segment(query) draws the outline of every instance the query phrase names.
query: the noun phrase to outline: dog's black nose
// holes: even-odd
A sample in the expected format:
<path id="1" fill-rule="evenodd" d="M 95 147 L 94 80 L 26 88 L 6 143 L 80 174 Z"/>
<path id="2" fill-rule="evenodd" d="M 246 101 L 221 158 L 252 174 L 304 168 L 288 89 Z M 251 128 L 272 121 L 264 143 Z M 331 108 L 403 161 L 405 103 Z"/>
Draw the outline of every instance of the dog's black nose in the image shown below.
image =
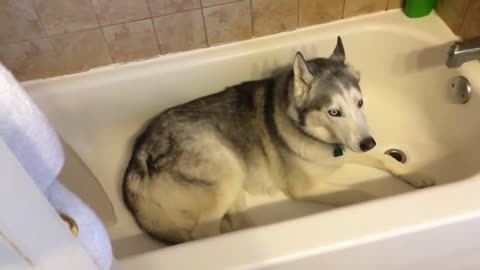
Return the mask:
<path id="1" fill-rule="evenodd" d="M 375 141 L 372 137 L 370 137 L 363 139 L 360 143 L 360 149 L 364 152 L 368 151 L 375 147 L 376 146 L 376 142 Z"/>

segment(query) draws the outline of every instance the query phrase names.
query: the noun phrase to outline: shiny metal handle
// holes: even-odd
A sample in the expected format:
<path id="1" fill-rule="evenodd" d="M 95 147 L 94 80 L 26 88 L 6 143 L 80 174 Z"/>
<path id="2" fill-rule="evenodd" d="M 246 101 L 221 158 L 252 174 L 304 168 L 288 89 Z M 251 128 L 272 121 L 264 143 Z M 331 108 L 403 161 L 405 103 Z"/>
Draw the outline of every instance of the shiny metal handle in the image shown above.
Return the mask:
<path id="1" fill-rule="evenodd" d="M 457 42 L 457 50 L 462 51 L 469 51 L 474 50 L 472 51 L 476 52 L 480 51 L 480 37 L 476 37 L 474 38 L 468 39 L 461 42 Z"/>
<path id="2" fill-rule="evenodd" d="M 480 59 L 480 37 L 476 37 L 474 38 L 457 42 L 452 45 L 449 52 L 448 51 L 447 67 L 452 68 L 456 67 L 460 67 L 463 63 L 478 59 Z"/>

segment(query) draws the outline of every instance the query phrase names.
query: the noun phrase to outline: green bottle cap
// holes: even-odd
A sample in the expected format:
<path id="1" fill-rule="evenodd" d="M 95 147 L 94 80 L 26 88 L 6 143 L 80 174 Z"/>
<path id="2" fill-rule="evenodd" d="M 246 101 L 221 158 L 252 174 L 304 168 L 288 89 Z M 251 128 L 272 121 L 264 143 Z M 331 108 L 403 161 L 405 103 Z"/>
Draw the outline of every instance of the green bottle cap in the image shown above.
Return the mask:
<path id="1" fill-rule="evenodd" d="M 404 11 L 406 15 L 407 16 L 411 18 L 417 18 L 429 15 L 435 6 L 436 0 L 406 0 L 405 3 L 405 7 Z"/>

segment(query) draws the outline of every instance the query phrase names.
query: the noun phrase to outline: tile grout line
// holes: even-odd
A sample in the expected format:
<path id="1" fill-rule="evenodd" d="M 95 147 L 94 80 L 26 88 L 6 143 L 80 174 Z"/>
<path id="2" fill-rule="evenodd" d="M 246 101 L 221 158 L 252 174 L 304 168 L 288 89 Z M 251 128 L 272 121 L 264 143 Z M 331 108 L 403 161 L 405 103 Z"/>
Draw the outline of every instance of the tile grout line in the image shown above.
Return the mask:
<path id="1" fill-rule="evenodd" d="M 195 8 L 191 9 L 183 10 L 176 12 L 171 12 L 163 14 L 162 14 L 155 16 L 151 15 L 151 18 L 155 18 L 169 16 L 177 14 L 185 13 L 193 11 L 196 11 L 201 9 L 201 7 L 199 8 Z"/>
<path id="2" fill-rule="evenodd" d="M 461 21 L 458 27 L 458 35 L 461 39 L 461 32 L 463 28 L 464 24 L 465 21 L 467 16 L 470 5 L 473 2 L 470 0 L 468 0 L 465 6 L 462 16 Z"/>
<path id="3" fill-rule="evenodd" d="M 251 39 L 255 38 L 254 26 L 253 9 L 253 0 L 251 0 L 249 1 L 250 9 L 250 16 L 251 32 Z"/>
<path id="4" fill-rule="evenodd" d="M 162 52 L 160 48 L 160 41 L 158 37 L 157 30 L 154 23 L 154 18 L 152 14 L 150 4 L 148 0 L 146 0 L 148 10 L 150 18 L 149 19 L 151 23 L 154 33 L 156 41 L 157 47 L 160 56 L 161 54 L 162 56 Z"/>
<path id="5" fill-rule="evenodd" d="M 123 22 L 109 24 L 103 25 L 99 25 L 99 28 L 105 28 L 110 26 L 114 26 L 124 24 L 136 22 L 147 20 L 153 18 L 151 17 L 147 18 L 137 19 L 134 20 Z"/>
<path id="6" fill-rule="evenodd" d="M 207 47 L 207 48 L 210 47 L 210 43 L 208 38 L 206 22 L 205 21 L 205 14 L 204 12 L 205 8 L 203 6 L 202 2 L 200 2 L 201 4 L 201 11 L 203 26 L 204 34 Z"/>
<path id="7" fill-rule="evenodd" d="M 203 6 L 203 5 L 202 3 L 202 8 L 208 8 L 220 6 L 230 4 L 236 2 L 240 2 L 243 0 L 230 0 L 232 1 L 216 4 L 215 4 L 207 6 Z"/>
<path id="8" fill-rule="evenodd" d="M 97 22 L 98 28 L 94 28 L 96 29 L 100 29 L 103 40 L 108 52 L 108 55 L 110 59 L 111 64 L 115 62 L 113 58 L 112 53 L 107 41 L 106 40 L 105 33 L 103 27 L 100 23 L 97 13 L 93 5 L 92 0 L 88 0 L 88 2 L 94 14 L 95 18 Z"/>
<path id="9" fill-rule="evenodd" d="M 300 26 L 300 4 L 301 0 L 297 0 L 297 25 L 296 29 L 302 28 Z"/>
<path id="10" fill-rule="evenodd" d="M 30 39 L 18 42 L 10 43 L 11 44 L 19 43 L 29 41 L 44 39 L 46 39 L 53 49 L 53 47 L 51 44 L 47 31 L 46 31 L 44 26 L 40 19 L 40 17 L 38 14 L 38 12 L 35 3 L 32 3 L 34 2 L 30 0 L 29 2 L 30 2 L 37 20 L 42 32 L 43 36 L 43 37 L 36 39 Z M 55 53 L 57 52 L 54 49 Z M 1 44 L 4 45 L 6 44 Z"/>
<path id="11" fill-rule="evenodd" d="M 48 35 L 48 37 L 54 37 L 66 34 L 70 34 L 80 32 L 84 32 L 84 31 L 100 29 L 105 28 L 112 26 L 117 26 L 119 25 L 131 23 L 143 21 L 150 19 L 152 18 L 144 18 L 142 19 L 134 20 L 126 22 L 117 23 L 105 25 L 99 25 L 96 27 L 83 29 L 75 31 L 69 32 L 60 33 L 58 34 Z M 157 16 L 160 17 L 162 16 Z M 156 16 L 155 18 L 157 18 Z"/>
<path id="12" fill-rule="evenodd" d="M 348 0 L 343 0 L 343 5 L 342 14 L 340 19 L 344 19 L 345 17 L 346 1 Z"/>
<path id="13" fill-rule="evenodd" d="M 207 29 L 205 20 L 204 9 L 205 8 L 203 4 L 203 0 L 197 0 L 200 1 L 200 7 L 202 19 L 203 25 L 204 34 L 207 47 L 208 49 L 210 46 L 207 33 Z"/>
<path id="14" fill-rule="evenodd" d="M 46 30 L 45 26 L 43 24 L 40 19 L 39 13 L 38 13 L 36 4 L 32 1 L 29 1 L 31 4 L 36 17 L 42 31 L 44 35 L 41 39 L 44 39 L 45 39 L 54 52 L 57 61 L 61 63 L 62 70 L 62 74 L 66 74 L 66 65 L 63 60 L 58 50 L 53 45 L 52 41 Z M 30 39 L 26 41 L 30 42 L 36 39 Z M 35 40 L 40 40 L 39 38 Z"/>
<path id="15" fill-rule="evenodd" d="M 29 2 L 30 2 L 37 20 L 42 32 L 43 36 L 43 38 L 48 38 L 48 34 L 43 24 L 40 19 L 40 17 L 35 4 L 34 5 L 33 1 L 29 0 Z M 30 40 L 32 40 L 31 38 Z M 28 41 L 27 39 L 26 41 Z"/>

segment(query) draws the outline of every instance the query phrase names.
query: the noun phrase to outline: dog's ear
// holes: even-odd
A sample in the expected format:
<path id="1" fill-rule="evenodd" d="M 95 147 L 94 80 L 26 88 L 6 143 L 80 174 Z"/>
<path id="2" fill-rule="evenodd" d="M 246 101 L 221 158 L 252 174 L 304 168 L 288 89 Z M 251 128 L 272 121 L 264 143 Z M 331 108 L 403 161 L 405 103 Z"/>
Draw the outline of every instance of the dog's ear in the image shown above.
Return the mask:
<path id="1" fill-rule="evenodd" d="M 345 52 L 342 40 L 340 36 L 338 36 L 337 39 L 337 43 L 335 48 L 331 56 L 330 55 L 330 59 L 343 63 L 345 62 Z"/>
<path id="2" fill-rule="evenodd" d="M 293 67 L 294 75 L 294 97 L 299 100 L 304 99 L 307 95 L 307 93 L 313 80 L 313 76 L 308 66 L 308 65 L 303 56 L 300 52 L 297 52 L 295 56 Z"/>

